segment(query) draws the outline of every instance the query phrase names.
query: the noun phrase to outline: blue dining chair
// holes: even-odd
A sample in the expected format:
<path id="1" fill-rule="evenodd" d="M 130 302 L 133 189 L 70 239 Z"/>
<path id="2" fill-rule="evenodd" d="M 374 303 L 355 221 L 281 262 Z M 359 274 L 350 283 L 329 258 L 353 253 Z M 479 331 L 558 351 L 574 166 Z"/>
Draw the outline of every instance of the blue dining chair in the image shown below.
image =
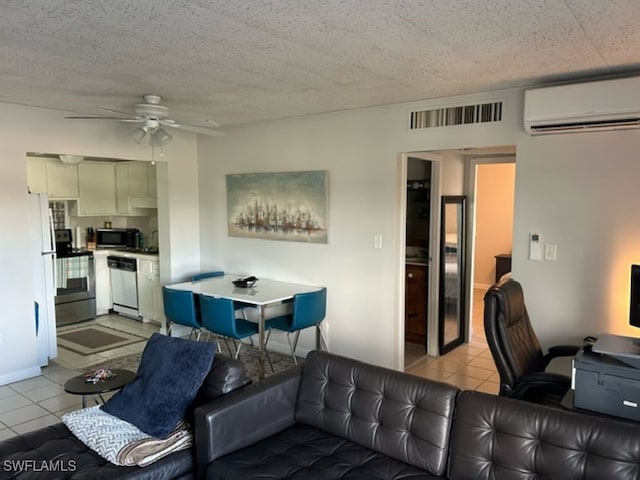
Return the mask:
<path id="1" fill-rule="evenodd" d="M 172 289 L 165 286 L 162 288 L 163 294 L 163 302 L 165 317 L 169 323 L 167 333 L 169 336 L 173 325 L 181 325 L 191 327 L 189 340 L 195 332 L 198 341 L 201 334 L 201 324 L 197 312 L 195 297 L 193 291 Z"/>
<path id="2" fill-rule="evenodd" d="M 229 352 L 229 355 L 237 359 L 239 356 L 242 344 L 242 339 L 249 337 L 253 345 L 251 337 L 258 334 L 258 324 L 254 322 L 249 321 L 235 317 L 235 312 L 234 303 L 231 299 L 217 298 L 206 295 L 200 295 L 200 303 L 202 326 L 208 331 L 222 337 Z M 235 353 L 231 351 L 227 339 L 231 339 L 234 343 L 234 347 Z M 273 366 L 267 353 L 267 358 L 273 372 Z"/>
<path id="3" fill-rule="evenodd" d="M 327 344 L 320 326 L 326 315 L 326 287 L 320 290 L 306 293 L 295 294 L 293 298 L 293 308 L 291 313 L 270 319 L 265 322 L 265 328 L 268 332 L 265 344 L 265 349 L 268 342 L 272 329 L 279 330 L 287 332 L 287 338 L 293 358 L 294 363 L 297 365 L 297 359 L 295 353 L 301 329 L 302 330 L 314 326 L 316 327 L 316 343 L 319 345 L 321 338 L 326 348 Z M 290 334 L 295 332 L 294 341 L 292 345 L 290 338 Z"/>
<path id="4" fill-rule="evenodd" d="M 198 274 L 193 275 L 191 279 L 192 282 L 195 282 L 206 279 L 224 276 L 224 271 L 211 271 L 207 272 L 202 272 Z"/>
<path id="5" fill-rule="evenodd" d="M 212 271 L 199 273 L 192 276 L 191 281 L 196 282 L 210 278 L 212 278 L 224 276 L 224 271 L 218 270 L 220 271 Z M 247 320 L 247 317 L 245 309 L 248 308 L 254 308 L 254 305 L 241 302 L 235 302 L 234 307 L 235 311 L 240 310 L 244 319 Z"/>

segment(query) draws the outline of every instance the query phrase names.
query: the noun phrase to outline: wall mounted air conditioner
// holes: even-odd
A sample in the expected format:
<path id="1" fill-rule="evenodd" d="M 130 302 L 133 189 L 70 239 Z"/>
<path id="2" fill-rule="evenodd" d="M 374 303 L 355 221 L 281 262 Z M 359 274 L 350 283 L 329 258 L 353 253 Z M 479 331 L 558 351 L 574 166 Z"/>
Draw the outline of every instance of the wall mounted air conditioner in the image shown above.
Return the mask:
<path id="1" fill-rule="evenodd" d="M 636 128 L 640 128 L 640 77 L 632 77 L 576 84 L 536 88 L 525 91 L 524 108 L 524 129 L 532 135 L 568 133 Z"/>

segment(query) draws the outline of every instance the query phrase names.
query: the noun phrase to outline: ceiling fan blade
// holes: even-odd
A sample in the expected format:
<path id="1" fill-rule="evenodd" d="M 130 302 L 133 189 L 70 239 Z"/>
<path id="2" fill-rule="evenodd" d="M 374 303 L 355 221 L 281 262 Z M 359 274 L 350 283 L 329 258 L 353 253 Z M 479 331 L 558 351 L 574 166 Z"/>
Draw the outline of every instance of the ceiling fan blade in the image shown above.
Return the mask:
<path id="1" fill-rule="evenodd" d="M 224 136 L 225 134 L 220 131 L 198 126 L 181 124 L 177 123 L 164 123 L 167 127 L 178 128 L 183 130 L 206 135 L 213 136 Z"/>
<path id="2" fill-rule="evenodd" d="M 136 116 L 130 113 L 124 112 L 119 111 L 103 107 L 94 107 L 105 112 L 118 114 L 126 117 L 135 118 Z"/>
<path id="3" fill-rule="evenodd" d="M 66 116 L 63 118 L 68 119 L 89 119 L 110 120 L 118 120 L 120 121 L 127 120 L 120 117 L 116 117 L 96 116 Z"/>

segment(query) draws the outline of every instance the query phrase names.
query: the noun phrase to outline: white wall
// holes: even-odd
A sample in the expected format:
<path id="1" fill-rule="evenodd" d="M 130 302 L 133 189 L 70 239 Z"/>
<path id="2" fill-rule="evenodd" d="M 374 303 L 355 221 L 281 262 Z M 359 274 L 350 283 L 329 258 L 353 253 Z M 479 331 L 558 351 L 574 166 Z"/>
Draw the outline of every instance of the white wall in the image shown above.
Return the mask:
<path id="1" fill-rule="evenodd" d="M 526 138 L 518 144 L 516 167 L 515 208 L 513 273 L 524 284 L 527 305 L 538 334 L 548 343 L 576 341 L 586 336 L 607 332 L 639 336 L 639 330 L 628 328 L 630 264 L 640 262 L 640 158 L 640 132 L 635 130 L 585 133 Z M 528 234 L 533 231 L 541 233 L 543 243 L 557 244 L 557 262 L 527 261 Z"/>
<path id="2" fill-rule="evenodd" d="M 35 347 L 35 328 L 33 314 L 33 284 L 29 243 L 24 240 L 28 234 L 27 213 L 27 195 L 26 152 L 64 153 L 115 158 L 150 160 L 151 148 L 145 144 L 138 146 L 127 136 L 130 126 L 114 122 L 86 122 L 63 120 L 65 112 L 61 112 L 0 103 L 0 129 L 2 136 L 0 147 L 0 223 L 2 230 L 0 237 L 0 303 L 4 312 L 0 319 L 0 331 L 3 340 L 0 346 L 0 385 L 38 374 Z M 199 247 L 198 234 L 196 170 L 196 143 L 194 135 L 178 133 L 164 151 L 164 156 L 159 166 L 163 171 L 168 169 L 171 176 L 159 175 L 165 180 L 158 190 L 165 196 L 158 201 L 166 207 L 159 215 L 159 226 L 164 235 L 161 239 L 161 274 L 165 282 L 177 276 L 186 268 L 199 263 Z M 172 225 L 169 232 L 169 217 Z"/>
<path id="3" fill-rule="evenodd" d="M 250 273 L 260 277 L 327 286 L 329 340 L 332 351 L 390 367 L 400 368 L 402 355 L 403 324 L 398 317 L 399 296 L 397 287 L 400 275 L 397 205 L 406 187 L 397 181 L 398 153 L 466 147 L 514 144 L 518 132 L 522 132 L 518 110 L 521 100 L 521 92 L 501 92 L 500 96 L 508 100 L 503 124 L 432 129 L 420 132 L 408 132 L 406 126 L 409 109 L 418 105 L 399 105 L 307 117 L 229 129 L 225 138 L 199 138 L 199 150 L 202 268 L 220 267 L 229 272 Z M 329 245 L 318 245 L 228 237 L 226 224 L 225 175 L 232 173 L 319 170 L 329 171 L 330 222 Z M 444 158 L 443 170 L 462 171 L 463 163 L 460 157 Z M 457 183 L 443 186 L 443 194 L 460 194 L 465 183 L 461 174 Z M 493 102 L 495 94 L 452 99 L 456 102 L 485 100 Z M 373 249 L 373 234 L 382 234 L 383 249 Z M 310 332 L 302 340 L 304 349 L 312 345 Z M 443 99 L 434 103 L 442 105 Z"/>

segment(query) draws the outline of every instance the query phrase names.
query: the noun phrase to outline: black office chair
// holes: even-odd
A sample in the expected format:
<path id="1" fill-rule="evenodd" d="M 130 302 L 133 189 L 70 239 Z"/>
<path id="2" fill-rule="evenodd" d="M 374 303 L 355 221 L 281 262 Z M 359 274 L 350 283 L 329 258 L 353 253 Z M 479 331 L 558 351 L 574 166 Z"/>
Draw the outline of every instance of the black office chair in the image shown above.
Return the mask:
<path id="1" fill-rule="evenodd" d="M 555 406 L 559 406 L 562 399 L 570 387 L 571 377 L 544 371 L 553 358 L 565 356 L 574 356 L 581 347 L 572 345 L 551 347 L 545 356 L 538 339 L 531 325 L 525 303 L 521 284 L 512 278 L 503 278 L 486 292 L 484 299 L 484 323 L 486 338 L 500 377 L 500 388 L 499 395 Z"/>

